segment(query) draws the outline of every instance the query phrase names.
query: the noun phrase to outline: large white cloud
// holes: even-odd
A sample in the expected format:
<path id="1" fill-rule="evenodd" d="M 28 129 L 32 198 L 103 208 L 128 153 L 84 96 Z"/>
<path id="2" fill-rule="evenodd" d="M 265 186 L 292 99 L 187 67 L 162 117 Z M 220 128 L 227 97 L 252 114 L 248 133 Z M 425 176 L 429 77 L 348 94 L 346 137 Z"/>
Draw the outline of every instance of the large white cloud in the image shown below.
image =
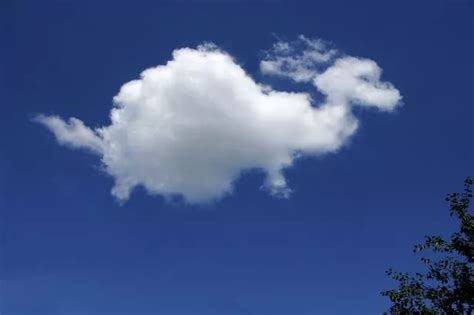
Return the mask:
<path id="1" fill-rule="evenodd" d="M 315 104 L 308 93 L 282 92 L 257 83 L 225 52 L 210 44 L 202 45 L 195 49 L 188 48 L 176 49 L 169 63 L 142 71 L 141 78 L 124 84 L 114 99 L 115 106 L 111 110 L 109 126 L 93 129 L 87 127 L 78 119 L 72 118 L 67 122 L 56 116 L 39 115 L 35 119 L 53 132 L 60 144 L 75 148 L 84 148 L 100 156 L 105 170 L 116 180 L 111 193 L 120 201 L 127 200 L 134 187 L 141 185 L 150 193 L 166 197 L 178 195 L 192 203 L 206 202 L 217 199 L 231 192 L 234 182 L 244 170 L 259 169 L 266 173 L 265 186 L 273 195 L 288 196 L 290 190 L 282 173 L 283 169 L 290 167 L 297 156 L 322 154 L 338 150 L 357 129 L 358 122 L 351 112 L 352 105 L 372 106 L 384 111 L 391 110 L 399 104 L 400 94 L 392 85 L 380 81 L 381 70 L 373 61 L 348 57 L 338 58 L 322 72 L 312 69 L 310 64 L 329 63 L 335 52 L 325 50 L 315 41 L 302 37 L 307 46 L 301 55 L 297 53 L 291 43 L 279 42 L 274 48 L 273 60 L 269 57 L 261 63 L 277 62 L 281 52 L 298 64 L 298 58 L 312 58 L 312 63 L 302 62 L 311 74 L 303 79 L 294 76 L 292 67 L 281 67 L 276 74 L 300 81 L 312 82 L 317 89 L 327 97 L 323 104 Z"/>

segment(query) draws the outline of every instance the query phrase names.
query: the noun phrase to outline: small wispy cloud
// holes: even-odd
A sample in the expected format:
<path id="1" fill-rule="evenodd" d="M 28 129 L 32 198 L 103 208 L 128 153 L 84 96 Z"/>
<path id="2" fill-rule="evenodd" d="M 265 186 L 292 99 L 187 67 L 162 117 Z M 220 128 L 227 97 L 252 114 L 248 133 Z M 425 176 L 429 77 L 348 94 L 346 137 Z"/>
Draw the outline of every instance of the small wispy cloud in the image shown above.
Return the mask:
<path id="1" fill-rule="evenodd" d="M 265 52 L 265 57 L 260 63 L 260 69 L 262 73 L 269 75 L 273 75 L 290 78 L 297 82 L 309 82 L 319 74 L 322 69 L 326 68 L 330 61 L 332 61 L 337 54 L 337 50 L 328 48 L 329 44 L 319 39 L 311 39 L 301 35 L 294 41 L 290 42 L 278 40 L 271 49 Z"/>
<path id="2" fill-rule="evenodd" d="M 381 70 L 374 61 L 346 56 L 339 56 L 335 49 L 329 49 L 323 41 L 300 36 L 295 42 L 278 41 L 260 64 L 263 73 L 292 79 L 297 82 L 309 82 L 326 97 L 324 102 L 316 104 L 308 93 L 279 91 L 255 82 L 231 56 L 213 44 L 207 43 L 195 48 L 176 49 L 167 64 L 144 70 L 139 79 L 124 84 L 114 99 L 115 104 L 110 113 L 111 125 L 91 129 L 75 117 L 66 121 L 56 116 L 39 115 L 34 120 L 52 131 L 61 145 L 79 149 L 86 149 L 100 157 L 105 170 L 116 180 L 111 193 L 119 200 L 124 201 L 128 199 L 134 187 L 141 185 L 151 194 L 166 197 L 180 195 L 189 203 L 210 202 L 232 192 L 233 184 L 243 170 L 260 169 L 267 175 L 263 186 L 273 195 L 288 197 L 291 191 L 282 172 L 286 168 L 291 167 L 297 156 L 322 154 L 337 151 L 357 131 L 358 121 L 352 112 L 352 106 L 369 106 L 384 111 L 391 111 L 401 102 L 400 92 L 389 83 L 381 81 Z"/>

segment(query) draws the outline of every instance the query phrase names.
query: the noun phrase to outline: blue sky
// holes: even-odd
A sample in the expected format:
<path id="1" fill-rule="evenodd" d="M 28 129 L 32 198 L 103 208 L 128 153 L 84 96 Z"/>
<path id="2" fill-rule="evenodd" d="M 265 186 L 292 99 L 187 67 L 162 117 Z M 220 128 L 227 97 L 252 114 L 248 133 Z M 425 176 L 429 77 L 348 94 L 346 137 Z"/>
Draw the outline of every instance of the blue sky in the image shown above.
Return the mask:
<path id="1" fill-rule="evenodd" d="M 1 37 L 0 90 L 3 107 L 0 157 L 1 269 L 1 313 L 8 315 L 51 314 L 55 315 L 100 314 L 270 314 L 274 315 L 351 314 L 381 313 L 389 304 L 378 292 L 394 285 L 383 273 L 389 267 L 415 271 L 419 263 L 410 248 L 427 233 L 448 233 L 452 228 L 443 199 L 445 193 L 461 189 L 463 177 L 473 174 L 473 3 L 468 1 L 349 1 L 300 2 L 278 1 L 220 3 L 200 1 L 161 2 L 5 1 L 0 4 Z M 270 84 L 274 90 L 313 93 L 316 100 L 320 96 L 311 84 L 299 84 L 285 78 L 264 76 L 258 65 L 272 45 L 280 40 L 291 42 L 299 35 L 325 40 L 344 55 L 372 59 L 383 69 L 382 81 L 390 81 L 403 97 L 403 105 L 388 113 L 371 108 L 354 107 L 353 111 L 359 122 L 358 130 L 336 151 L 316 156 L 305 154 L 283 173 L 292 193 L 288 198 L 276 198 L 262 188 L 266 172 L 247 171 L 235 182 L 233 192 L 211 203 L 192 203 L 150 195 L 150 189 L 137 186 L 122 206 L 110 193 L 115 178 L 106 174 L 96 155 L 58 145 L 52 133 L 31 119 L 40 113 L 66 118 L 77 117 L 90 127 L 108 126 L 112 99 L 124 83 L 138 78 L 142 70 L 168 62 L 174 49 L 212 42 L 232 57 L 256 83 Z"/>

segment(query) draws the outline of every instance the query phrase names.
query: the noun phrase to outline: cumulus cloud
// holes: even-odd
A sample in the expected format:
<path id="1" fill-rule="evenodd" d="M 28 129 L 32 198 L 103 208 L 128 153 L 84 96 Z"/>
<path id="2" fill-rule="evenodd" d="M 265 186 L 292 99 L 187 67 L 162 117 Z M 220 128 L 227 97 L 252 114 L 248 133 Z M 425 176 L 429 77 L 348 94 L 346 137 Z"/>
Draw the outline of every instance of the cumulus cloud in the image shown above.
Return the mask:
<path id="1" fill-rule="evenodd" d="M 337 151 L 356 131 L 358 122 L 351 109 L 353 105 L 370 106 L 385 111 L 393 110 L 400 102 L 400 94 L 391 84 L 380 81 L 381 69 L 371 60 L 344 56 L 334 60 L 335 50 L 327 50 L 323 42 L 300 36 L 298 43 L 305 45 L 300 52 L 293 42 L 278 42 L 273 48 L 272 55 L 262 61 L 261 69 L 265 73 L 312 83 L 326 99 L 322 104 L 315 104 L 309 93 L 278 91 L 254 81 L 230 55 L 212 44 L 205 44 L 198 47 L 175 49 L 171 60 L 165 64 L 144 70 L 139 79 L 124 84 L 114 99 L 114 105 L 110 114 L 110 125 L 92 129 L 75 117 L 66 121 L 56 116 L 38 115 L 35 120 L 53 132 L 60 144 L 73 148 L 89 150 L 100 157 L 104 168 L 116 181 L 111 193 L 121 202 L 128 199 L 134 187 L 141 185 L 152 195 L 181 196 L 189 203 L 209 202 L 232 192 L 233 185 L 244 170 L 259 169 L 267 175 L 263 185 L 271 194 L 286 197 L 291 191 L 282 172 L 293 164 L 297 157 L 303 155 L 316 155 Z M 320 64 L 326 64 L 326 69 L 322 72 Z"/>

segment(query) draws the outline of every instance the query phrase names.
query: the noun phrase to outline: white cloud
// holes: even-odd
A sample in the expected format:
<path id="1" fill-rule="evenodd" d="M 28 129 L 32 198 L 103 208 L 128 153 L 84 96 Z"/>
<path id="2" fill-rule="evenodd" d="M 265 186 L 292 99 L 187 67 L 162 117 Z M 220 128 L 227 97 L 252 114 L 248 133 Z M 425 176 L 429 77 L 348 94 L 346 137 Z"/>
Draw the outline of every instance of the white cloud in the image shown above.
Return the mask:
<path id="1" fill-rule="evenodd" d="M 317 39 L 310 39 L 300 34 L 297 40 L 291 42 L 279 41 L 274 44 L 271 50 L 267 51 L 265 59 L 260 62 L 260 69 L 264 74 L 273 75 L 290 78 L 297 82 L 308 82 L 318 75 L 320 69 L 326 65 L 336 56 L 337 52 L 335 49 L 328 49 L 327 45 L 324 41 Z"/>
<path id="2" fill-rule="evenodd" d="M 389 82 L 380 82 L 381 70 L 374 61 L 366 59 L 360 59 L 352 57 L 344 57 L 339 59 L 329 68 L 323 73 L 314 78 L 313 83 L 318 89 L 321 92 L 327 96 L 328 102 L 342 104 L 353 102 L 360 105 L 377 107 L 382 110 L 391 111 L 401 98 L 399 91 L 392 86 Z"/>
<path id="3" fill-rule="evenodd" d="M 101 153 L 103 150 L 103 143 L 98 134 L 85 125 L 81 120 L 74 118 L 70 118 L 68 122 L 67 122 L 56 116 L 37 115 L 33 120 L 44 125 L 55 133 L 58 142 L 62 145 L 68 146 L 72 148 L 84 148 L 96 153 Z"/>
<path id="4" fill-rule="evenodd" d="M 101 157 L 104 168 L 116 181 L 111 193 L 119 200 L 127 200 L 134 187 L 141 185 L 150 193 L 165 196 L 181 195 L 187 202 L 196 203 L 212 201 L 232 192 L 233 183 L 245 169 L 260 169 L 266 173 L 265 186 L 271 194 L 287 197 L 291 191 L 281 171 L 291 166 L 297 156 L 322 154 L 338 150 L 357 129 L 358 122 L 351 112 L 351 106 L 357 104 L 376 107 L 382 110 L 391 110 L 400 102 L 400 94 L 391 84 L 380 82 L 380 69 L 373 61 L 348 57 L 339 58 L 322 73 L 312 70 L 307 61 L 309 55 L 318 62 L 330 62 L 329 52 L 323 52 L 318 41 L 300 37 L 308 48 L 299 55 L 291 43 L 278 42 L 273 49 L 289 56 L 297 65 L 300 61 L 312 74 L 310 80 L 318 90 L 326 96 L 326 102 L 315 105 L 309 94 L 281 92 L 257 83 L 226 53 L 211 44 L 202 45 L 196 49 L 184 48 L 173 51 L 173 59 L 166 64 L 145 70 L 139 79 L 124 84 L 114 99 L 115 105 L 110 114 L 111 125 L 92 129 L 73 117 L 67 123 L 58 117 L 40 115 L 34 120 L 44 125 L 54 133 L 59 143 L 74 148 L 85 148 Z M 280 73 L 265 71 L 267 73 L 281 75 L 285 69 L 281 68 Z M 310 54 L 308 46 L 314 48 L 314 55 Z M 293 73 L 286 76 L 296 80 Z"/>

